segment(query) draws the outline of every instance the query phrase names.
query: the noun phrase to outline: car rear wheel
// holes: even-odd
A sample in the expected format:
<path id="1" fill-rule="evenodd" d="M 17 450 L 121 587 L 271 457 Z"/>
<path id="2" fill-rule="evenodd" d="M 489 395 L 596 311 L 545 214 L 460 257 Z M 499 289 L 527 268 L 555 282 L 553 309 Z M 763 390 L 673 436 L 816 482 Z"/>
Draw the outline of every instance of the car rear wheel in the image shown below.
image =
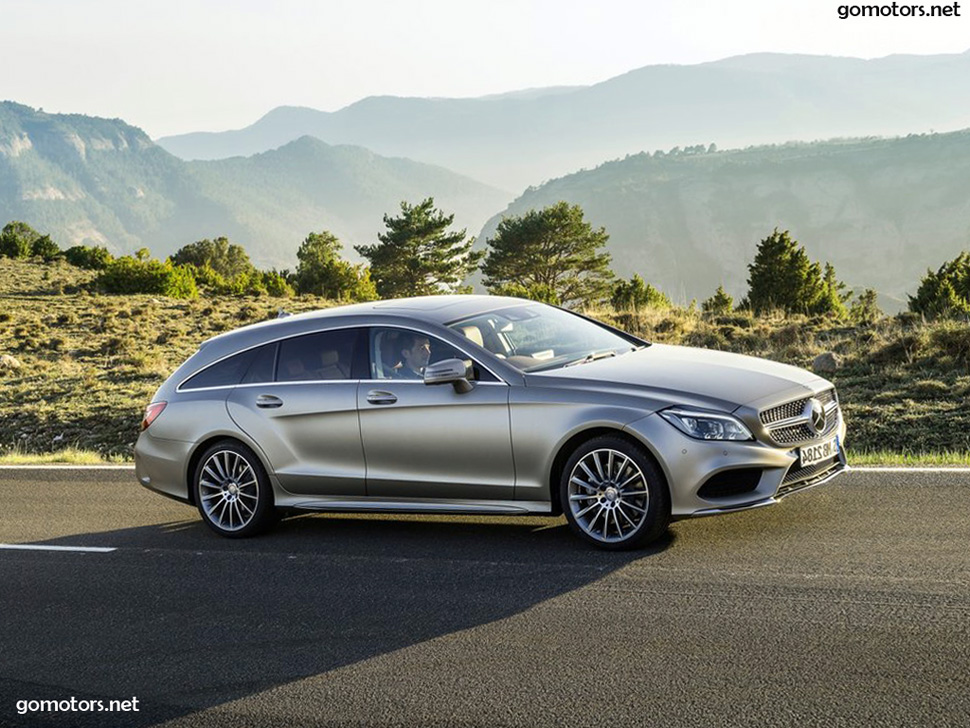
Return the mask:
<path id="1" fill-rule="evenodd" d="M 580 446 L 565 464 L 560 485 L 562 508 L 573 531 L 586 541 L 607 550 L 622 550 L 640 547 L 656 539 L 665 532 L 670 520 L 669 494 L 665 480 L 658 467 L 642 447 L 617 436 L 603 436 L 592 439 Z"/>
<path id="2" fill-rule="evenodd" d="M 273 524 L 275 514 L 272 494 L 267 475 L 257 457 L 248 447 L 233 441 L 224 441 L 213 445 L 204 452 L 195 470 L 193 483 L 196 503 L 203 520 L 210 528 L 221 535 L 232 538 L 240 538 L 255 535 Z"/>

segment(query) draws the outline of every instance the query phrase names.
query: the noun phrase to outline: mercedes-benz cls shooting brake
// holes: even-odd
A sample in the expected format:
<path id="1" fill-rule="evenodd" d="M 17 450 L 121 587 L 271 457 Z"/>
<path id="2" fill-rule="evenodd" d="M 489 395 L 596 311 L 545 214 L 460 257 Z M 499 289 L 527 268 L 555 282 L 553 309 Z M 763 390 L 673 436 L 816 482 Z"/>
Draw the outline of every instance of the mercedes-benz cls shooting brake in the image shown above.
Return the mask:
<path id="1" fill-rule="evenodd" d="M 770 504 L 791 493 L 826 482 L 847 468 L 842 448 L 845 430 L 834 385 L 808 371 L 765 360 L 715 351 L 654 344 L 566 310 L 520 299 L 484 296 L 438 296 L 345 306 L 256 324 L 209 339 L 160 388 L 147 409 L 135 452 L 137 478 L 142 485 L 197 507 L 206 525 L 226 537 L 246 537 L 267 528 L 280 512 L 317 511 L 564 515 L 575 534 L 600 547 L 616 550 L 644 544 L 661 535 L 672 519 L 729 512 Z"/>

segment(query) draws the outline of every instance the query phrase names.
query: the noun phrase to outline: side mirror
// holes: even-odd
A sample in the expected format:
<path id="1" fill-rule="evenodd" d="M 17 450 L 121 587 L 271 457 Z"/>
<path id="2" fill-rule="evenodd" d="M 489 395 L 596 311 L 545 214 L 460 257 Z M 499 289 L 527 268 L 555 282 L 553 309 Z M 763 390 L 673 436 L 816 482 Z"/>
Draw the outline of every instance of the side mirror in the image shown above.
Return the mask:
<path id="1" fill-rule="evenodd" d="M 433 385 L 451 383 L 454 387 L 455 391 L 461 394 L 471 391 L 474 387 L 468 379 L 469 364 L 462 360 L 455 358 L 438 361 L 425 367 L 424 374 L 424 384 Z"/>

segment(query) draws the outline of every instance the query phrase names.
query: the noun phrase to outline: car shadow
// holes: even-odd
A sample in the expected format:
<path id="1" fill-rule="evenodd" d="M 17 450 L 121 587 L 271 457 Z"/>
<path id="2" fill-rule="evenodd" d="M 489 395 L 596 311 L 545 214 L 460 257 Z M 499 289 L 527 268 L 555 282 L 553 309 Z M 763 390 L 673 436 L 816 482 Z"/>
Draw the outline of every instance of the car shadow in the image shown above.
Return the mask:
<path id="1" fill-rule="evenodd" d="M 651 558 L 673 544 L 672 534 L 638 552 L 607 552 L 592 548 L 573 536 L 563 519 L 412 516 L 313 515 L 287 518 L 265 537 L 237 540 L 220 538 L 195 519 L 134 528 L 77 535 L 41 542 L 46 545 L 116 546 L 112 553 L 19 552 L 24 557 L 0 564 L 0 578 L 8 587 L 0 602 L 6 626 L 0 639 L 4 661 L 0 678 L 0 725 L 151 726 L 446 635 L 505 619 L 550 599 L 587 586 L 635 561 Z M 10 715 L 17 700 L 116 700 L 138 697 L 139 713 L 76 713 Z"/>

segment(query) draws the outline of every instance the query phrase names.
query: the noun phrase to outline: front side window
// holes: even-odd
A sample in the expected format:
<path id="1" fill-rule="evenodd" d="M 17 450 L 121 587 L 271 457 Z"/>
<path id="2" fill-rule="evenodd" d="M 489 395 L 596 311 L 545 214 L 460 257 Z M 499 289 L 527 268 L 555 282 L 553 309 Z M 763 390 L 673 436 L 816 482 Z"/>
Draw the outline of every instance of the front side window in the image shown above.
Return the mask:
<path id="1" fill-rule="evenodd" d="M 375 328 L 370 330 L 369 341 L 370 345 L 371 375 L 373 379 L 383 379 L 423 381 L 424 370 L 429 364 L 448 359 L 460 359 L 469 363 L 473 372 L 473 379 L 481 381 L 499 381 L 457 348 L 437 338 L 417 331 L 393 328 Z"/>
<path id="2" fill-rule="evenodd" d="M 476 316 L 449 324 L 450 328 L 502 359 L 526 372 L 558 368 L 608 356 L 619 356 L 643 345 L 632 338 L 628 339 L 593 322 L 558 308 L 537 304 L 524 304 Z"/>
<path id="3" fill-rule="evenodd" d="M 276 380 L 280 382 L 341 380 L 351 379 L 355 345 L 358 335 L 358 329 L 343 329 L 338 331 L 323 332 L 296 337 L 280 342 Z"/>

